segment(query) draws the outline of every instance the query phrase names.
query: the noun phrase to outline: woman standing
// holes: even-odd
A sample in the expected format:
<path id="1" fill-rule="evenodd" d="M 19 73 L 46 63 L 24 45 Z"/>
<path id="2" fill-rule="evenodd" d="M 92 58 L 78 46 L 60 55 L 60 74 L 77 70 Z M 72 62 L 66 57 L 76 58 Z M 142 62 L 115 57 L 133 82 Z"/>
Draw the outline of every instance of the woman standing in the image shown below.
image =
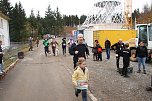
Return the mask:
<path id="1" fill-rule="evenodd" d="M 137 73 L 140 73 L 141 71 L 141 63 L 143 66 L 143 73 L 146 74 L 146 70 L 145 65 L 146 58 L 148 55 L 147 49 L 146 46 L 145 46 L 143 41 L 142 40 L 139 44 L 139 45 L 136 50 L 136 55 L 138 62 L 138 69 Z"/>

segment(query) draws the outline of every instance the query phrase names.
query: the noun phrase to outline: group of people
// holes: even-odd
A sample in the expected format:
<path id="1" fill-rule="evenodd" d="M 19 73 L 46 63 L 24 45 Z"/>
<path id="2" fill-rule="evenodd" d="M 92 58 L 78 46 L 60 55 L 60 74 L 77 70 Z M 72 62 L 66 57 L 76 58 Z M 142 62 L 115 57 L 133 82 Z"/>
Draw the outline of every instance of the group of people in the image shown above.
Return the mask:
<path id="1" fill-rule="evenodd" d="M 85 44 L 83 40 L 83 36 L 82 34 L 78 34 L 78 38 L 76 43 L 73 43 L 70 50 L 70 54 L 73 55 L 74 71 L 73 75 L 72 76 L 72 81 L 76 89 L 75 91 L 75 95 L 78 96 L 79 93 L 82 92 L 82 97 L 83 101 L 87 101 L 87 89 L 86 85 L 88 85 L 89 75 L 86 63 L 86 55 L 89 55 L 89 51 L 87 46 Z M 121 75 L 121 76 L 128 77 L 129 77 L 128 72 L 128 68 L 130 65 L 131 50 L 129 49 L 129 45 L 128 43 L 124 44 L 122 40 L 123 39 L 119 39 L 119 41 L 113 45 L 111 47 L 111 43 L 107 38 L 105 42 L 105 47 L 107 58 L 108 59 L 110 59 L 110 49 L 114 49 L 114 50 L 116 54 L 116 63 L 117 71 L 121 73 Z M 140 40 L 139 45 L 136 50 L 136 57 L 138 61 L 138 69 L 137 73 L 141 73 L 141 63 L 143 66 L 143 73 L 146 74 L 146 70 L 145 63 L 147 55 L 148 55 L 146 46 L 145 46 L 143 41 L 141 41 Z M 102 61 L 102 46 L 100 45 L 98 40 L 95 40 L 95 45 L 92 49 L 93 55 L 93 60 L 98 60 Z M 119 63 L 120 57 L 123 57 L 123 67 L 121 72 L 120 71 Z M 83 81 L 82 85 L 79 85 L 80 80 L 81 81 Z M 83 87 L 78 87 L 81 86 Z M 86 86 L 86 90 L 85 88 Z"/>
<path id="2" fill-rule="evenodd" d="M 129 48 L 129 44 L 128 43 L 124 44 L 122 41 L 122 39 L 119 39 L 119 42 L 111 46 L 111 48 L 116 50 L 116 61 L 117 71 L 121 70 L 120 69 L 119 64 L 120 57 L 123 57 L 123 64 L 122 75 L 126 76 L 124 77 L 129 77 L 127 74 L 128 67 L 130 66 L 130 62 L 131 52 Z M 143 66 L 143 73 L 146 74 L 146 70 L 145 65 L 146 57 L 148 56 L 148 52 L 146 46 L 145 46 L 143 41 L 141 41 L 140 40 L 139 45 L 136 50 L 136 54 L 135 58 L 136 57 L 138 61 L 138 69 L 137 73 L 141 73 L 141 63 Z M 117 48 L 114 48 L 115 47 Z"/>
<path id="3" fill-rule="evenodd" d="M 44 48 L 45 56 L 48 56 L 48 53 L 50 53 L 49 46 L 51 46 L 52 50 L 54 56 L 56 56 L 56 51 L 58 44 L 58 42 L 54 39 L 56 38 L 52 38 L 50 43 L 49 41 L 49 37 L 46 35 L 45 34 L 43 41 Z"/>
<path id="4" fill-rule="evenodd" d="M 29 51 L 33 51 L 34 39 L 30 36 L 28 40 L 29 46 Z M 39 45 L 39 37 L 38 37 L 35 39 L 35 43 L 38 48 Z"/>
<path id="5" fill-rule="evenodd" d="M 93 48 L 92 46 L 93 60 L 96 61 L 100 61 L 98 60 L 102 61 L 102 53 L 103 49 L 102 51 L 102 46 L 100 45 L 98 40 L 95 40 L 95 44 Z M 110 59 L 110 51 L 111 43 L 107 38 L 105 42 L 105 47 L 107 58 L 108 59 Z"/>

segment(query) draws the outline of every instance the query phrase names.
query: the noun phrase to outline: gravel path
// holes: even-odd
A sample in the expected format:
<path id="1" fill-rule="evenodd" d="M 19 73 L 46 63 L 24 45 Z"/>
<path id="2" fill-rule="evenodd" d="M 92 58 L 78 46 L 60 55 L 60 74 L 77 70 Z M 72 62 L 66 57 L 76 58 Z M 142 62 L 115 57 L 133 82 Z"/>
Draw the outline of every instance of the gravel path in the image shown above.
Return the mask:
<path id="1" fill-rule="evenodd" d="M 145 91 L 145 88 L 149 86 L 150 86 L 150 79 L 152 72 L 152 64 L 146 64 L 147 70 L 147 74 L 139 73 L 141 74 L 136 73 L 137 69 L 137 62 L 131 62 L 131 65 L 129 66 L 133 67 L 133 72 L 134 73 L 130 74 L 130 78 L 125 78 L 121 76 L 120 75 L 117 71 L 116 73 L 116 68 L 115 61 L 116 63 L 115 56 L 115 55 L 112 51 L 111 54 L 111 59 L 109 60 L 106 59 L 106 55 L 104 51 L 103 53 L 103 61 L 93 61 L 92 56 L 87 60 L 88 66 L 90 73 L 90 89 L 93 94 L 97 97 L 99 101 L 152 101 L 152 92 L 149 92 Z M 122 67 L 122 59 L 121 57 L 120 63 L 120 67 Z"/>

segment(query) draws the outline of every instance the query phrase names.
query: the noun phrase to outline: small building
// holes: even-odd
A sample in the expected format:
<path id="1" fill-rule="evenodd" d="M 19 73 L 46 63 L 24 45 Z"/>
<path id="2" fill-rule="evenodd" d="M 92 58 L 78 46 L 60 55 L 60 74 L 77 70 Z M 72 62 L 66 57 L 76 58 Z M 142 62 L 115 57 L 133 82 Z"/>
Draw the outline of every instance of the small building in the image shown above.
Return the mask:
<path id="1" fill-rule="evenodd" d="M 10 42 L 9 29 L 9 22 L 10 18 L 5 15 L 0 11 L 0 39 L 2 42 L 2 48 L 7 49 L 10 47 Z"/>

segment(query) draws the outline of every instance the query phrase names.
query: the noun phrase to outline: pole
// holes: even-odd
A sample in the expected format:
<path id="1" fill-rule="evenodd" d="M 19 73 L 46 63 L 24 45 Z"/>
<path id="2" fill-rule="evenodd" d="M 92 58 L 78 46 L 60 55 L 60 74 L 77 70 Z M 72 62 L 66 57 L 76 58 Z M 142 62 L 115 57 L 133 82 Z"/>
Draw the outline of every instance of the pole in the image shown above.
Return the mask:
<path id="1" fill-rule="evenodd" d="M 151 88 L 152 86 L 152 74 L 151 76 Z"/>

